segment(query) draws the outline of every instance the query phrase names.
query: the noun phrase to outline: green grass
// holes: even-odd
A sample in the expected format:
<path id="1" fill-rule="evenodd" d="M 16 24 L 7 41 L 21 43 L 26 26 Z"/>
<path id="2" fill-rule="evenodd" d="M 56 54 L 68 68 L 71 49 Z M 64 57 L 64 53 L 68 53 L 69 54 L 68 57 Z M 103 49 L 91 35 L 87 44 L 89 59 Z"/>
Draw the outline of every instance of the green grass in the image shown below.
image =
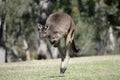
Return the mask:
<path id="1" fill-rule="evenodd" d="M 1 64 L 0 67 L 0 80 L 120 80 L 120 56 L 118 55 L 114 56 L 99 56 L 87 57 L 75 58 L 71 58 L 68 68 L 65 74 L 63 75 L 62 75 L 59 73 L 60 59 L 50 60 L 43 60 L 39 61 L 35 60 L 24 62 L 9 63 L 5 64 Z"/>

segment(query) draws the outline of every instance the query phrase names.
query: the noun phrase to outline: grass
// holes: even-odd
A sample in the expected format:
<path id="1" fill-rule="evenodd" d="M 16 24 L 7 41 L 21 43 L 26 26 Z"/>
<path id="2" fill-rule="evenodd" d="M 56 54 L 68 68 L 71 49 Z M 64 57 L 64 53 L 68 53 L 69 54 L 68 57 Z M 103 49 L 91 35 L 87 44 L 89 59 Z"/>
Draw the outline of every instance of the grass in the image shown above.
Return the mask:
<path id="1" fill-rule="evenodd" d="M 115 55 L 117 56 L 99 56 L 87 57 L 75 58 L 71 58 L 68 68 L 65 74 L 62 75 L 59 73 L 60 59 L 50 60 L 41 60 L 39 61 L 35 60 L 23 62 L 10 63 L 2 64 L 0 66 L 0 80 L 120 80 L 120 55 Z"/>

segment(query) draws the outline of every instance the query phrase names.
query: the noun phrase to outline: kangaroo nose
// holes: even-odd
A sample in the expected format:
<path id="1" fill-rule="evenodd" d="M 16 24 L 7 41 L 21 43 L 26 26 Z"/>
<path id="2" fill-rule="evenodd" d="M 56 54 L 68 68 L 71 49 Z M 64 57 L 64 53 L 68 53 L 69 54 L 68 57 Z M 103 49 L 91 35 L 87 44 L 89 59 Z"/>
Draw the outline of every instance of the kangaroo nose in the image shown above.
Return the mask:
<path id="1" fill-rule="evenodd" d="M 45 33 L 44 35 L 43 33 L 43 37 L 46 37 Z"/>

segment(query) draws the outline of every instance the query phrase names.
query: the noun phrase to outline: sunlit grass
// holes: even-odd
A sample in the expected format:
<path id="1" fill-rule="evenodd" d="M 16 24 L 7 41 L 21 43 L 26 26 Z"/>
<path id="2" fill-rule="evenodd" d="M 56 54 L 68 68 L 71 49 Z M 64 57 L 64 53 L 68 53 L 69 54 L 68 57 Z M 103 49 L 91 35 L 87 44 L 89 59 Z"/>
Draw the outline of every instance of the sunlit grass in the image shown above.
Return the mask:
<path id="1" fill-rule="evenodd" d="M 89 57 L 73 58 L 70 60 L 68 68 L 65 74 L 63 75 L 62 75 L 59 73 L 60 59 L 52 60 L 44 60 L 38 61 L 36 60 L 24 62 L 10 63 L 0 65 L 0 80 L 119 80 L 120 78 L 120 56 L 116 55 L 117 56 L 99 56 Z"/>

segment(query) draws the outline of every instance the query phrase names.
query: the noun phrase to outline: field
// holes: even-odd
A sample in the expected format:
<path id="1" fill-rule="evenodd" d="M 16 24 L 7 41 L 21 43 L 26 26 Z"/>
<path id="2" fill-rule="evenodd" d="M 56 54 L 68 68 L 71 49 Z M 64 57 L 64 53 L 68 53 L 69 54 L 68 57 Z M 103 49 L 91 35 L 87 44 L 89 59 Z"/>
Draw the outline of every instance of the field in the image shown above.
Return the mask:
<path id="1" fill-rule="evenodd" d="M 65 74 L 61 74 L 59 73 L 60 59 L 48 60 L 35 60 L 23 62 L 10 63 L 2 64 L 0 66 L 0 80 L 120 80 L 120 55 L 117 55 L 113 56 L 99 56 L 85 57 L 71 58 L 68 68 Z"/>

